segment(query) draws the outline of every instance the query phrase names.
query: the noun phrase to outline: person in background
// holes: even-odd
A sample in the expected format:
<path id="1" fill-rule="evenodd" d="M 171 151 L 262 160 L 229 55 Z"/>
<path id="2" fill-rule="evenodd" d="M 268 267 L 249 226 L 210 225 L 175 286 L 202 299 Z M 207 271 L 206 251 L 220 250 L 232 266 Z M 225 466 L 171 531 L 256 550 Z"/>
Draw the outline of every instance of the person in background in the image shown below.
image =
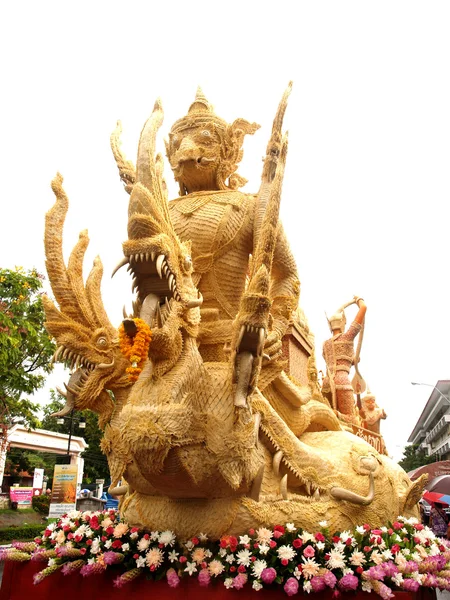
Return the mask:
<path id="1" fill-rule="evenodd" d="M 430 525 L 432 530 L 436 536 L 441 537 L 447 537 L 448 521 L 449 521 L 448 516 L 445 511 L 443 503 L 437 502 L 431 503 L 430 516 Z"/>

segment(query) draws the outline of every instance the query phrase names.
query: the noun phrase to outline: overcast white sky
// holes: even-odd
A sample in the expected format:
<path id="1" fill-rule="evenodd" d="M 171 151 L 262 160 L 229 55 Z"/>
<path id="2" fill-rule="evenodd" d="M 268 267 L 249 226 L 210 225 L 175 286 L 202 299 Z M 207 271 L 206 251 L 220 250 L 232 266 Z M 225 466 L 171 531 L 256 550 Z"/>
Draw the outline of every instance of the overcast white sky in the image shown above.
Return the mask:
<path id="1" fill-rule="evenodd" d="M 411 386 L 411 380 L 432 384 L 450 377 L 449 263 L 450 121 L 450 4 L 446 1 L 396 1 L 226 2 L 47 2 L 3 3 L 0 9 L 1 103 L 2 120 L 0 154 L 2 204 L 0 246 L 0 266 L 44 269 L 43 245 L 44 215 L 54 202 L 49 183 L 58 169 L 63 175 L 71 204 L 65 232 L 65 249 L 68 254 L 81 230 L 88 227 L 91 240 L 85 271 L 99 253 L 105 266 L 104 299 L 113 323 L 120 324 L 122 304 L 131 300 L 130 280 L 123 274 L 111 281 L 108 275 L 121 256 L 121 243 L 126 237 L 127 203 L 108 144 L 117 119 L 123 122 L 123 148 L 134 162 L 140 129 L 159 95 L 166 113 L 159 146 L 174 120 L 185 114 L 199 83 L 219 114 L 230 122 L 240 116 L 263 126 L 245 145 L 245 157 L 239 172 L 250 180 L 245 190 L 258 190 L 261 162 L 276 107 L 288 80 L 295 81 L 285 120 L 290 139 L 281 215 L 297 261 L 302 286 L 301 303 L 315 336 L 318 366 L 322 369 L 321 347 L 328 334 L 324 311 L 329 313 L 356 294 L 365 298 L 368 308 L 360 370 L 389 416 L 382 429 L 390 452 L 397 460 L 432 388 Z M 172 198 L 178 191 L 167 171 Z M 63 383 L 61 373 L 51 379 L 52 386 Z"/>

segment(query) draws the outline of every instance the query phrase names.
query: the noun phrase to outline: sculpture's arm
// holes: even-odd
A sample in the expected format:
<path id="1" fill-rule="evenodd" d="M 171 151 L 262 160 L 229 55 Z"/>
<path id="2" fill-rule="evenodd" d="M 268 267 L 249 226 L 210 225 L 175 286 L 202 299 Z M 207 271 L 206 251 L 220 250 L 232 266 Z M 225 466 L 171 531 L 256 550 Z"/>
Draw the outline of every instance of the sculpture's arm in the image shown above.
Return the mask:
<path id="1" fill-rule="evenodd" d="M 354 320 L 358 323 L 361 324 L 363 323 L 367 309 L 367 306 L 362 298 L 358 297 L 355 297 L 355 301 L 359 309 L 357 314 Z"/>
<path id="2" fill-rule="evenodd" d="M 281 224 L 280 223 L 272 266 L 270 296 L 272 304 L 271 309 L 271 315 L 273 319 L 272 331 L 267 338 L 265 346 L 265 353 L 271 356 L 278 351 L 281 346 L 281 339 L 285 333 L 290 323 L 292 313 L 298 305 L 300 290 L 300 282 L 298 276 L 296 263 L 285 234 Z"/>

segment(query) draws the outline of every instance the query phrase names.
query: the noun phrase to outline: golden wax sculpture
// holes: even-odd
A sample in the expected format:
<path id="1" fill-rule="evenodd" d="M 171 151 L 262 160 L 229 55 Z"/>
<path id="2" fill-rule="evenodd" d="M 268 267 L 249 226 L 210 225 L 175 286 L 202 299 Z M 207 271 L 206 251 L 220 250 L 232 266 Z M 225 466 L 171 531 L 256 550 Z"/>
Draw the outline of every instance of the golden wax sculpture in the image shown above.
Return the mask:
<path id="1" fill-rule="evenodd" d="M 47 329 L 59 344 L 55 358 L 74 368 L 67 386 L 66 405 L 60 414 L 88 408 L 98 413 L 104 435 L 101 446 L 108 459 L 113 487 L 121 496 L 120 511 L 128 523 L 158 530 L 171 529 L 183 538 L 204 532 L 214 539 L 226 533 L 241 534 L 250 527 L 271 526 L 288 521 L 313 530 L 321 520 L 328 520 L 332 529 L 343 530 L 365 521 L 376 527 L 399 515 L 418 515 L 416 504 L 422 493 L 423 481 L 412 483 L 401 468 L 358 437 L 345 430 L 313 380 L 302 387 L 286 374 L 281 352 L 282 338 L 298 309 L 299 283 L 295 262 L 278 217 L 288 140 L 281 127 L 290 91 L 289 85 L 277 109 L 263 167 L 259 193 L 249 195 L 238 190 L 246 181 L 237 173 L 245 135 L 255 133 L 259 126 L 239 118 L 230 125 L 216 115 L 200 89 L 186 116 L 173 125 L 166 143 L 167 156 L 180 189 L 180 196 L 168 203 L 161 153 L 156 155 L 156 137 L 164 116 L 158 100 L 140 136 L 136 167 L 121 153 L 118 127 L 111 137 L 112 149 L 129 198 L 128 233 L 119 267 L 128 266 L 136 293 L 132 315 L 126 315 L 119 329 L 111 324 L 103 306 L 100 291 L 102 264 L 97 258 L 85 283 L 81 268 L 89 240 L 84 231 L 65 265 L 62 251 L 62 233 L 68 205 L 60 174 L 51 182 L 57 201 L 46 217 L 45 244 L 48 274 L 57 305 L 45 298 Z M 308 365 L 308 376 L 317 372 L 314 365 Z"/>

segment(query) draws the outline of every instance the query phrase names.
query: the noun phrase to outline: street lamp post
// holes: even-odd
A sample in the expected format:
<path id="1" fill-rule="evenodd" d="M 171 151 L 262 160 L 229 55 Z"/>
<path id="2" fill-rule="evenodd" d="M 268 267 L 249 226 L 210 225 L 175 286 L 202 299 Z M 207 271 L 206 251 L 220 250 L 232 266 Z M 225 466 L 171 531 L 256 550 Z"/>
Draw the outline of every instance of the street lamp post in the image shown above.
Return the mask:
<path id="1" fill-rule="evenodd" d="M 446 402 L 450 404 L 450 401 L 448 397 L 447 397 L 443 394 L 440 391 L 437 387 L 431 384 L 425 383 L 411 382 L 412 385 L 418 385 L 431 387 L 438 392 L 438 393 Z"/>
<path id="2" fill-rule="evenodd" d="M 78 423 L 78 427 L 81 429 L 86 429 L 86 422 L 84 417 L 82 417 L 78 420 L 74 419 L 74 409 L 72 409 L 69 416 L 65 417 L 57 417 L 57 423 L 62 425 L 67 418 L 70 422 L 68 445 L 66 454 L 68 458 L 70 454 L 70 448 L 71 440 L 73 432 L 73 425 L 74 421 Z"/>

